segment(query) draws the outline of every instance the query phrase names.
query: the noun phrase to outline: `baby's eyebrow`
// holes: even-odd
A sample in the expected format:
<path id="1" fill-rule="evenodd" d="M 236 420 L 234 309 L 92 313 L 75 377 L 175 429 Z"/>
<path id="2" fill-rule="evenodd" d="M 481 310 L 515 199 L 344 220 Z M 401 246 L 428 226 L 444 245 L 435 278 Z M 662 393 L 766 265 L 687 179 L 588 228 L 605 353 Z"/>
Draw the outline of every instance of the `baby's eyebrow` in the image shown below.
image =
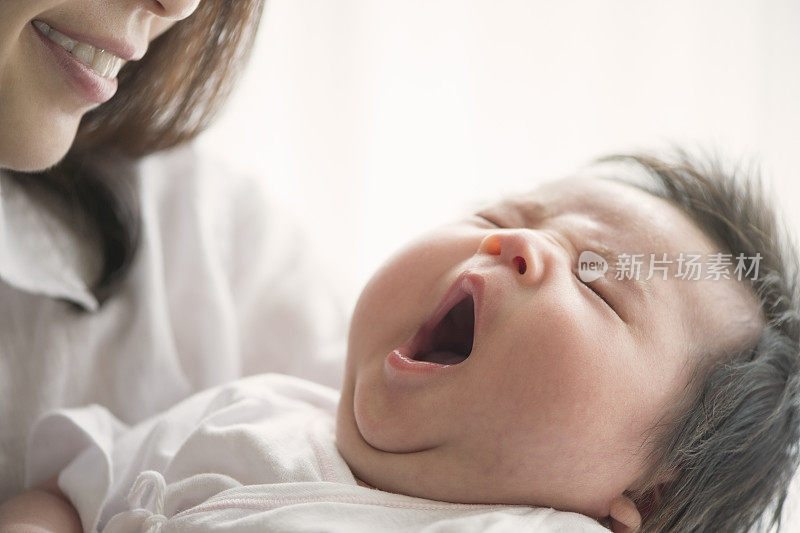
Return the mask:
<path id="1" fill-rule="evenodd" d="M 541 220 L 550 216 L 554 213 L 553 209 L 545 202 L 539 200 L 527 199 L 522 200 L 518 199 L 508 199 L 501 203 L 500 207 L 510 209 L 517 212 L 527 222 L 532 223 L 536 221 Z"/>

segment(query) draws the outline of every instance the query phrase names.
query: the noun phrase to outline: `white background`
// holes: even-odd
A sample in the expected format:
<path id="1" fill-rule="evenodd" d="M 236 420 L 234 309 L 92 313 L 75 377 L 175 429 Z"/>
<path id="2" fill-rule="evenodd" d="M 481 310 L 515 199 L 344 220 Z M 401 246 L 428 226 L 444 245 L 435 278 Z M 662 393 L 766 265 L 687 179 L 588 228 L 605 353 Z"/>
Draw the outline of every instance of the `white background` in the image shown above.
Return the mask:
<path id="1" fill-rule="evenodd" d="M 795 209 L 800 196 L 798 177 L 800 129 L 800 3 L 795 0 L 545 1 L 520 0 L 269 0 L 253 60 L 233 99 L 216 126 L 201 139 L 201 146 L 260 172 L 278 196 L 301 213 L 325 259 L 321 266 L 341 280 L 340 289 L 350 306 L 372 270 L 411 236 L 460 214 L 476 202 L 534 186 L 538 181 L 565 175 L 596 156 L 613 151 L 663 148 L 672 143 L 716 149 L 733 161 L 760 161 L 787 208 Z M 793 224 L 800 229 L 800 216 L 793 213 Z"/>
<path id="2" fill-rule="evenodd" d="M 665 148 L 670 143 L 716 149 L 733 161 L 760 162 L 796 228 L 800 232 L 798 167 L 800 154 L 800 2 L 794 0 L 550 1 L 514 0 L 269 0 L 252 64 L 220 122 L 200 140 L 202 147 L 261 173 L 278 196 L 301 215 L 323 257 L 319 267 L 340 280 L 338 288 L 350 307 L 370 273 L 400 244 L 420 232 L 460 214 L 478 201 L 533 187 L 538 181 L 570 173 L 592 158 L 613 151 Z"/>

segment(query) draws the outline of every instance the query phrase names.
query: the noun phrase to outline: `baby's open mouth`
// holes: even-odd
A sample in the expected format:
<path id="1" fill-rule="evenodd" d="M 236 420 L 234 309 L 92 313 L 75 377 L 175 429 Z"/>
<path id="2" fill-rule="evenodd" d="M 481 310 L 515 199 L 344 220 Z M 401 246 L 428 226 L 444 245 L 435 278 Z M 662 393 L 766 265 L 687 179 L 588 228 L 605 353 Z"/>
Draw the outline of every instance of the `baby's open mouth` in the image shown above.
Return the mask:
<path id="1" fill-rule="evenodd" d="M 419 378 L 429 378 L 442 372 L 448 373 L 444 369 L 451 369 L 467 360 L 472 353 L 477 337 L 477 330 L 484 327 L 483 302 L 484 279 L 480 274 L 466 270 L 459 275 L 430 316 L 407 342 L 391 351 L 385 358 L 385 367 L 389 377 L 397 379 L 399 383 Z"/>
<path id="2" fill-rule="evenodd" d="M 409 354 L 414 360 L 449 365 L 459 364 L 468 358 L 472 350 L 474 337 L 475 321 L 475 304 L 473 296 L 462 292 L 460 296 L 440 320 L 436 320 L 436 315 L 442 316 L 437 312 L 429 322 L 424 325 L 417 334 L 412 345 L 413 352 Z"/>

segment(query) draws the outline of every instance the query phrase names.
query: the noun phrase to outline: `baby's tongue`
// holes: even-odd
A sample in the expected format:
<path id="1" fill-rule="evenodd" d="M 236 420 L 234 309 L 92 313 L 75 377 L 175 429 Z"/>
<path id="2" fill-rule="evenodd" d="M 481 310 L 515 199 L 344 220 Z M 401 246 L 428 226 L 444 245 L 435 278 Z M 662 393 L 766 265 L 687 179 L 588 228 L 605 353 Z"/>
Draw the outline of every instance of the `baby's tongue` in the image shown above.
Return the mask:
<path id="1" fill-rule="evenodd" d="M 463 356 L 451 351 L 434 350 L 420 355 L 414 358 L 420 361 L 432 362 L 442 364 L 458 364 L 464 360 Z"/>

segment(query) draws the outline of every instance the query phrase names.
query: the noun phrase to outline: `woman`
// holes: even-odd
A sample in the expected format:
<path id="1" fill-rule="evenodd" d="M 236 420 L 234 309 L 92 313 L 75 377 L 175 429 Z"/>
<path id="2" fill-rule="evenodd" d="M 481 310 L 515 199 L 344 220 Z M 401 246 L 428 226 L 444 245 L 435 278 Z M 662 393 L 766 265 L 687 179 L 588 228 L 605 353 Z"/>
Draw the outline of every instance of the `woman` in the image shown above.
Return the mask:
<path id="1" fill-rule="evenodd" d="M 226 96 L 252 45 L 264 0 L 0 0 L 0 503 L 23 489 L 25 441 L 32 425 L 43 412 L 58 407 L 99 403 L 127 423 L 139 421 L 197 390 L 242 375 L 270 370 L 293 373 L 339 386 L 335 362 L 300 360 L 326 338 L 318 324 L 330 324 L 340 316 L 318 315 L 329 311 L 321 269 L 310 272 L 297 233 L 284 230 L 286 215 L 264 207 L 264 194 L 257 182 L 199 162 L 198 155 L 184 145 L 205 128 Z"/>

